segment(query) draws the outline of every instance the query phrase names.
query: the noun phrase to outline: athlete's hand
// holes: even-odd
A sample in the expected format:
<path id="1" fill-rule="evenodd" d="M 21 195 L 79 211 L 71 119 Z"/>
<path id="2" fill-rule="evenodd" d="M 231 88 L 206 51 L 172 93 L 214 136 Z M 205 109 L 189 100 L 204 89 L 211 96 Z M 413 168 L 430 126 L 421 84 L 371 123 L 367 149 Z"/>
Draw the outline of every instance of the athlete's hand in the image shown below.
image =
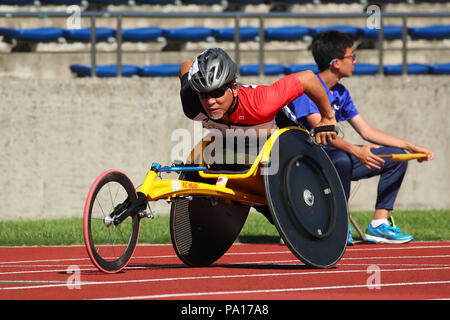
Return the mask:
<path id="1" fill-rule="evenodd" d="M 333 140 L 337 138 L 337 133 L 334 131 L 323 131 L 319 132 L 315 132 L 315 139 L 317 144 L 320 144 L 325 145 Z M 317 123 L 316 128 L 324 126 L 335 126 L 336 122 L 335 118 L 328 119 L 324 118 L 322 118 L 318 124 Z"/>

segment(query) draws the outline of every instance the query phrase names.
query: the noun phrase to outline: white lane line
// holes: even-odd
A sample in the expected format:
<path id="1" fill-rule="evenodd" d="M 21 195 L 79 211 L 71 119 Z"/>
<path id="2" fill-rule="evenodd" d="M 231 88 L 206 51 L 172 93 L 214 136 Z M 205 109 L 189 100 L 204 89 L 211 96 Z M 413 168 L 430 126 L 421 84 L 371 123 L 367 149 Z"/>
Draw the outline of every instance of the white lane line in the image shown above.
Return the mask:
<path id="1" fill-rule="evenodd" d="M 306 275 L 322 275 L 352 273 L 363 273 L 367 274 L 367 269 L 359 269 L 357 270 L 328 270 L 320 272 L 316 271 L 293 272 L 275 273 L 247 274 L 227 275 L 199 276 L 178 277 L 162 278 L 139 279 L 131 280 L 103 281 L 81 281 L 77 284 L 81 286 L 90 285 L 112 285 L 138 283 L 159 282 L 173 281 L 200 280 L 229 279 L 244 278 L 254 277 L 252 278 L 265 277 L 286 277 Z M 428 268 L 403 268 L 399 269 L 395 268 L 391 269 L 380 269 L 380 272 L 427 271 L 436 270 L 450 270 L 450 267 L 430 267 Z M 58 287 L 66 286 L 66 284 L 50 284 L 48 285 L 25 286 L 15 287 L 8 287 L 0 288 L 0 290 L 12 290 L 35 289 Z M 1 280 L 5 282 L 9 280 Z"/>
<path id="2" fill-rule="evenodd" d="M 339 261 L 357 260 L 402 259 L 416 259 L 439 258 L 450 258 L 450 255 L 434 255 L 426 256 L 420 255 L 422 256 L 394 256 L 372 257 L 355 257 L 343 258 Z M 301 263 L 298 265 L 304 265 L 299 260 L 295 259 L 295 260 L 290 259 L 288 260 L 275 260 L 253 261 L 246 261 L 231 263 L 225 263 L 225 262 L 213 264 L 212 267 L 217 267 L 231 265 L 239 265 L 264 264 L 275 265 L 285 263 Z M 64 272 L 68 270 L 64 269 L 52 269 L 50 270 L 32 270 L 10 271 L 0 272 L 0 275 L 6 275 L 26 273 L 41 273 Z M 150 263 L 148 266 L 134 267 L 133 265 L 137 261 L 132 261 L 125 269 L 160 269 L 167 268 L 167 266 L 152 266 Z M 69 261 L 71 262 L 79 259 L 57 259 L 53 260 L 40 260 L 40 262 L 52 261 L 59 262 Z M 85 271 L 98 270 L 95 268 L 90 268 L 89 265 L 79 265 L 89 267 L 81 270 Z M 53 265 L 48 265 L 48 267 L 59 267 L 70 266 L 63 264 L 57 264 Z M 17 267 L 15 263 L 11 266 L 5 265 L 0 265 L 0 268 Z M 37 265 L 30 265 L 22 267 L 26 268 L 35 268 Z M 140 257 L 143 259 L 151 257 Z M 416 264 L 423 267 L 423 264 Z M 338 263 L 338 266 L 344 264 Z M 184 266 L 181 262 L 179 265 Z M 364 266 L 364 263 L 359 264 Z M 392 264 L 395 265 L 402 265 L 400 264 Z M 448 265 L 446 264 L 438 264 L 441 265 Z"/>
<path id="3" fill-rule="evenodd" d="M 71 258 L 49 259 L 28 260 L 12 261 L 0 262 L 0 266 L 3 265 L 14 264 L 29 263 L 52 262 L 77 261 L 88 261 L 90 260 L 87 256 L 82 258 Z M 245 252 L 231 253 L 227 253 L 223 256 L 244 255 L 263 255 L 286 254 L 293 254 L 289 251 L 271 251 L 267 252 Z M 157 256 L 133 256 L 132 259 L 151 259 L 174 258 L 178 257 L 175 255 L 159 255 Z M 344 257 L 340 260 L 347 259 L 365 259 L 388 258 L 398 258 L 394 256 L 390 256 L 388 257 Z M 450 257 L 450 255 L 442 255 L 440 256 L 422 256 L 425 257 Z M 419 256 L 404 256 L 405 258 L 410 257 L 421 257 Z M 347 249 L 348 252 L 351 249 Z M 357 250 L 363 250 L 362 248 Z"/>
<path id="4" fill-rule="evenodd" d="M 416 256 L 384 256 L 380 257 L 376 256 L 364 257 L 345 257 L 340 260 L 351 260 L 370 259 L 411 259 L 409 258 L 417 259 L 436 258 L 450 258 L 450 255 L 420 255 Z"/>
<path id="5" fill-rule="evenodd" d="M 348 248 L 345 250 L 350 252 L 355 251 L 362 251 L 381 250 L 385 251 L 394 250 L 425 249 L 442 248 L 450 248 L 450 245 L 438 245 L 424 246 L 384 247 L 378 247 L 374 244 L 368 247 L 362 248 Z M 86 260 L 90 259 L 87 257 L 80 258 L 76 258 L 44 259 L 32 260 L 10 261 L 0 261 L 0 265 L 4 264 L 25 263 L 48 262 L 69 261 Z M 289 249 L 282 251 L 252 252 L 228 252 L 223 256 L 244 255 L 261 255 L 284 254 L 290 254 L 292 253 Z M 150 259 L 169 258 L 173 258 L 178 257 L 174 254 L 169 255 L 147 256 L 140 257 L 136 256 L 132 259 Z M 140 244 L 137 246 L 169 246 L 169 244 Z M 48 246 L 51 247 L 63 248 L 70 247 L 72 246 Z M 35 248 L 33 247 L 25 247 L 28 248 Z M 244 243 L 239 245 L 245 245 Z M 0 251 L 3 247 L 0 247 Z M 16 247 L 19 248 L 24 248 L 22 247 Z"/>
<path id="6" fill-rule="evenodd" d="M 433 245 L 425 246 L 427 245 L 417 246 L 412 246 L 394 247 L 390 247 L 390 245 L 379 247 L 378 244 L 370 244 L 369 246 L 362 248 L 347 247 L 346 251 L 355 251 L 386 250 L 397 250 L 418 249 L 423 249 L 444 248 L 450 248 L 450 245 Z"/>
<path id="7" fill-rule="evenodd" d="M 249 294 L 272 293 L 284 292 L 301 292 L 308 291 L 331 290 L 345 289 L 362 288 L 369 288 L 367 284 L 361 284 L 357 285 L 328 286 L 320 287 L 287 288 L 273 289 L 250 290 L 228 291 L 199 292 L 176 293 L 170 294 L 143 295 L 139 296 L 133 296 L 95 299 L 96 300 L 128 300 L 151 299 L 174 298 L 184 298 L 198 296 L 236 295 Z M 450 284 L 450 280 L 446 281 L 437 281 L 415 282 L 409 282 L 391 283 L 379 284 L 380 287 L 409 286 L 434 285 L 445 284 Z"/>
<path id="8" fill-rule="evenodd" d="M 401 258 L 399 259 L 418 258 L 449 258 L 450 255 L 417 255 L 413 256 L 373 256 L 351 257 L 344 257 L 340 260 L 347 260 L 370 259 L 394 259 Z M 0 267 L 6 267 L 9 265 L 32 263 L 57 262 L 85 261 L 89 261 L 89 258 L 73 258 L 69 259 L 44 259 L 38 260 L 18 261 L 4 262 L 0 262 Z M 133 260 L 140 259 L 149 259 L 172 258 L 177 258 L 177 255 L 164 255 L 160 256 L 136 256 L 132 257 L 132 260 L 131 264 L 136 263 Z M 248 253 L 238 253 L 241 255 L 254 255 L 263 254 L 263 253 L 254 253 L 250 252 Z M 267 252 L 269 253 L 264 253 L 270 255 L 282 253 L 283 252 Z M 29 265 L 31 268 L 37 265 Z M 299 260 L 291 260 L 295 261 L 299 262 Z"/>

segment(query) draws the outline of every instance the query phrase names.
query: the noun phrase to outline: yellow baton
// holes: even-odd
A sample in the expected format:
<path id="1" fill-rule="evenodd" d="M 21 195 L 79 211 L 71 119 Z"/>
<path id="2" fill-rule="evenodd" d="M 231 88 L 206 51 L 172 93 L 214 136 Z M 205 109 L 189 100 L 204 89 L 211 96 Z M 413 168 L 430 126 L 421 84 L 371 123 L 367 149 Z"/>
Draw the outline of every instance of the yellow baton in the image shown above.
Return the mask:
<path id="1" fill-rule="evenodd" d="M 415 159 L 420 160 L 424 160 L 428 157 L 427 156 L 425 153 L 408 153 L 404 154 L 394 154 L 382 155 L 378 155 L 379 157 L 386 158 L 390 158 L 392 162 L 407 161 Z"/>

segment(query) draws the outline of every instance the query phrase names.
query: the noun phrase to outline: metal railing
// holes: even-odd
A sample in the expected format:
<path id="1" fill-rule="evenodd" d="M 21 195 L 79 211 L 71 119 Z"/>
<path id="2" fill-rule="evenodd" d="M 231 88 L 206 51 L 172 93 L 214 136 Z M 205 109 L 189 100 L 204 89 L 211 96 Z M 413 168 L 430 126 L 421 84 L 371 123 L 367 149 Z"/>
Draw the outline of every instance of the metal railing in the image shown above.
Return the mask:
<path id="1" fill-rule="evenodd" d="M 374 16 L 370 13 L 293 13 L 281 12 L 261 13 L 239 12 L 184 13 L 178 12 L 174 13 L 118 11 L 98 12 L 90 11 L 92 12 L 80 12 L 80 18 L 90 18 L 91 37 L 90 42 L 92 75 L 95 76 L 96 62 L 96 35 L 95 31 L 97 18 L 105 18 L 116 19 L 117 63 L 117 74 L 119 77 L 122 73 L 122 20 L 134 18 L 165 19 L 172 19 L 177 18 L 184 19 L 189 18 L 198 19 L 213 18 L 234 20 L 235 34 L 234 38 L 235 48 L 235 62 L 240 66 L 240 25 L 241 19 L 259 19 L 259 74 L 263 74 L 264 70 L 264 57 L 265 49 L 264 28 L 266 20 L 277 18 L 321 19 L 367 19 Z M 378 17 L 379 21 L 378 44 L 378 57 L 379 73 L 383 73 L 384 61 L 384 50 L 383 46 L 384 36 L 384 19 L 389 18 L 399 18 L 402 22 L 402 71 L 404 75 L 407 71 L 407 59 L 408 19 L 413 18 L 450 18 L 450 12 L 381 12 Z M 0 12 L 0 18 L 4 17 L 9 18 L 67 18 L 72 14 L 65 12 Z"/>

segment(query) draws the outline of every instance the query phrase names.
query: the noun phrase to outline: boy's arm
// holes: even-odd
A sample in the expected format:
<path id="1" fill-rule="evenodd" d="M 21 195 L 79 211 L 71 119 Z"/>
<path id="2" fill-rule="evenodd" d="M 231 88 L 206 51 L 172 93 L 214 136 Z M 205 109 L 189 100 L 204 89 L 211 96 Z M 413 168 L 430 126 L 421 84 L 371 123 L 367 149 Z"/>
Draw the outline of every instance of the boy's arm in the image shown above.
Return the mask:
<path id="1" fill-rule="evenodd" d="M 357 146 L 339 137 L 338 137 L 329 144 L 329 145 L 335 148 L 343 151 L 353 155 L 366 167 L 370 169 L 380 169 L 384 162 L 384 160 L 378 156 L 369 151 L 374 148 L 378 148 L 378 146 L 374 145 Z M 314 128 L 320 121 L 320 114 L 316 113 L 311 113 L 306 118 L 309 124 Z"/>
<path id="2" fill-rule="evenodd" d="M 424 147 L 415 144 L 407 140 L 395 137 L 385 132 L 375 128 L 369 125 L 361 115 L 358 115 L 348 121 L 353 127 L 361 136 L 365 140 L 377 144 L 387 146 L 396 147 L 407 151 L 411 153 L 426 153 L 427 155 L 426 160 L 431 160 L 435 157 L 432 151 Z"/>

